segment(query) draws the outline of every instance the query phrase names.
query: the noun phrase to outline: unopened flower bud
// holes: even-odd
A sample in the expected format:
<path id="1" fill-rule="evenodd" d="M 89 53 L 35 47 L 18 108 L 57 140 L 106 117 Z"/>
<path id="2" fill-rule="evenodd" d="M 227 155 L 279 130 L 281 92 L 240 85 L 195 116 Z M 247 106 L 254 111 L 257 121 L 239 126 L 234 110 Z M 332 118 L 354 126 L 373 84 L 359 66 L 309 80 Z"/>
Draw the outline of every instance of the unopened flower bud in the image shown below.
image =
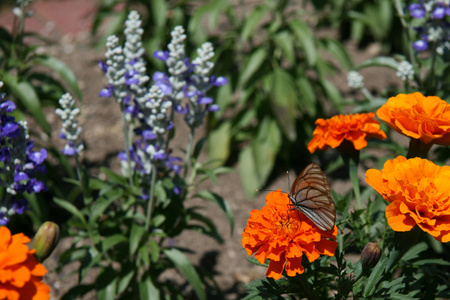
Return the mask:
<path id="1" fill-rule="evenodd" d="M 42 261 L 49 257 L 52 252 L 58 243 L 60 230 L 58 225 L 53 222 L 47 221 L 41 225 L 36 234 L 34 238 L 33 244 L 33 248 L 37 250 L 35 254 L 38 259 Z"/>
<path id="2" fill-rule="evenodd" d="M 380 259 L 382 252 L 381 248 L 380 247 L 377 243 L 368 243 L 364 248 L 362 252 L 361 257 L 362 264 L 364 268 L 372 268 L 377 264 Z"/>

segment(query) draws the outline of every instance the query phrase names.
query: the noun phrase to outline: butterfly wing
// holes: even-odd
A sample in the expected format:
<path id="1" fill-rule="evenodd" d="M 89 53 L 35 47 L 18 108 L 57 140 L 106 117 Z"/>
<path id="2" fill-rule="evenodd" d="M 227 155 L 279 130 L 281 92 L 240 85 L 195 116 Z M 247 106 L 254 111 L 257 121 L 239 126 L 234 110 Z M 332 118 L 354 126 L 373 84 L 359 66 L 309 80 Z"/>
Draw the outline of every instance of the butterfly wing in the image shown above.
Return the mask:
<path id="1" fill-rule="evenodd" d="M 331 196 L 331 190 L 328 180 L 325 175 L 317 164 L 311 163 L 301 172 L 292 185 L 289 197 L 292 203 L 293 207 L 301 211 L 317 226 L 322 230 L 328 231 L 334 228 L 336 215 L 335 210 L 335 206 Z"/>

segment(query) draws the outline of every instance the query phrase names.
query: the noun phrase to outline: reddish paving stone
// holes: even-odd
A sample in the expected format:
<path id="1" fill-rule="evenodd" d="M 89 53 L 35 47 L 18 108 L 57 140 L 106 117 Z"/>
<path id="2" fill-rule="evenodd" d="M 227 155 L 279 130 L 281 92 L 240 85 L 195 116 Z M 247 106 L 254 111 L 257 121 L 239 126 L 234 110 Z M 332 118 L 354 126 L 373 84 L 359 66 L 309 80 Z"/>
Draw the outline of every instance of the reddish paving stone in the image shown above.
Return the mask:
<path id="1" fill-rule="evenodd" d="M 27 31 L 36 32 L 47 36 L 49 33 L 56 34 L 59 36 L 63 36 L 67 34 L 77 34 L 81 32 L 89 31 L 96 12 L 97 1 L 93 0 L 52 0 L 48 1 L 35 1 L 30 4 L 29 8 L 34 12 L 33 16 L 26 20 L 25 27 Z M 12 8 L 4 7 L 0 13 L 0 26 L 5 27 L 9 30 L 11 30 L 13 18 Z"/>

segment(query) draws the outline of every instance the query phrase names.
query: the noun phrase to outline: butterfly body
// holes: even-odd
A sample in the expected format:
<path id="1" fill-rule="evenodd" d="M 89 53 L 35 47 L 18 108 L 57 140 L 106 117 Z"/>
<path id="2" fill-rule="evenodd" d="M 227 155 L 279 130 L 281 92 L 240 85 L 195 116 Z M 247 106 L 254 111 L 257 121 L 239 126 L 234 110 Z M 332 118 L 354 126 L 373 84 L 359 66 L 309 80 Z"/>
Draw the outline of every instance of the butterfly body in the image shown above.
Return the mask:
<path id="1" fill-rule="evenodd" d="M 300 211 L 307 217 L 320 229 L 326 231 L 332 230 L 334 228 L 336 216 L 335 207 L 331 194 L 330 186 L 328 180 L 325 175 L 317 164 L 311 163 L 303 170 L 293 183 L 289 196 L 291 202 L 292 208 Z"/>

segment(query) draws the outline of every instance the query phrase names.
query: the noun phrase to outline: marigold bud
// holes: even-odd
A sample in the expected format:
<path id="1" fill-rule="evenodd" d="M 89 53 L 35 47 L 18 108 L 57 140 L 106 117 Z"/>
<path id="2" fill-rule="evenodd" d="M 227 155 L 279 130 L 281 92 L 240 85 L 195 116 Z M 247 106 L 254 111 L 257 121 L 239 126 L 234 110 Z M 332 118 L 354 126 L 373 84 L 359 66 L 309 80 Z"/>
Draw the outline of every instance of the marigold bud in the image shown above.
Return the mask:
<path id="1" fill-rule="evenodd" d="M 381 248 L 380 247 L 377 243 L 368 243 L 364 248 L 361 255 L 361 259 L 363 267 L 368 268 L 372 268 L 377 264 L 380 259 L 382 252 Z"/>
<path id="2" fill-rule="evenodd" d="M 53 222 L 48 221 L 43 223 L 40 227 L 35 235 L 33 242 L 33 247 L 36 251 L 35 256 L 41 261 L 45 260 L 52 252 L 56 246 L 59 240 L 59 234 L 60 230 L 58 225 Z"/>

